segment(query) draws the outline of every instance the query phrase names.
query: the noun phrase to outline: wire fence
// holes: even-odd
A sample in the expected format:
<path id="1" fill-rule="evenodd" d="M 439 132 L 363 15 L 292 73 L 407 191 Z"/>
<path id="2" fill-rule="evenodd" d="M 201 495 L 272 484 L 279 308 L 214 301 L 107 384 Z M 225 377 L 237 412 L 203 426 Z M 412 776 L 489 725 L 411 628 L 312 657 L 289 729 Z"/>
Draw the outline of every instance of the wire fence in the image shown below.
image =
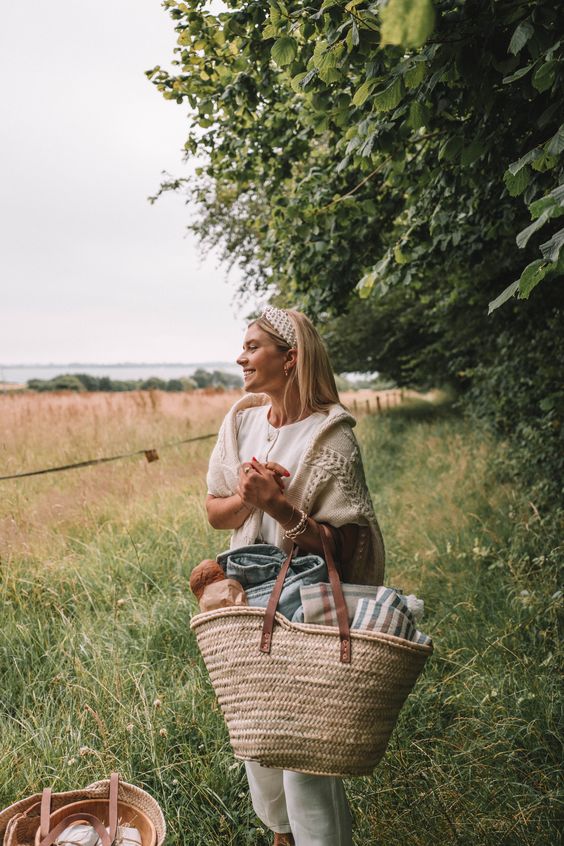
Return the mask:
<path id="1" fill-rule="evenodd" d="M 170 448 L 185 444 L 212 438 L 217 436 L 217 432 L 163 444 L 157 449 L 142 449 L 127 453 L 111 456 L 106 456 L 64 465 L 2 476 L 0 476 L 0 481 L 4 481 L 54 473 L 68 470 L 81 468 L 116 461 L 140 455 L 144 455 L 148 462 L 152 462 L 159 459 L 159 450 Z"/>

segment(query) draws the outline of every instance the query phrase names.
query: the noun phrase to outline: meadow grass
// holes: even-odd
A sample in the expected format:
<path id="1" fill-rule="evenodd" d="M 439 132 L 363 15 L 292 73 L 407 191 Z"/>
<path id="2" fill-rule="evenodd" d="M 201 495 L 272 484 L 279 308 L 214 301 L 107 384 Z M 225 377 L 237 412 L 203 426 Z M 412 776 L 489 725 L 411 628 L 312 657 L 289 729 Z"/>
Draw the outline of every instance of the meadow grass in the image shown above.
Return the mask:
<path id="1" fill-rule="evenodd" d="M 123 777 L 149 789 L 162 805 L 169 828 L 169 843 L 190 846 L 270 844 L 270 837 L 251 810 L 242 764 L 233 759 L 224 725 L 188 623 L 197 607 L 186 585 L 191 568 L 200 560 L 227 547 L 228 535 L 209 528 L 203 505 L 209 441 L 170 450 L 154 465 L 133 461 L 3 485 L 0 514 L 0 546 L 0 808 L 50 783 L 57 790 L 85 784 L 118 769 Z M 454 413 L 449 405 L 414 402 L 380 416 L 364 416 L 357 428 L 368 480 L 388 550 L 386 582 L 417 593 L 427 602 L 423 630 L 434 637 L 435 652 L 402 713 L 387 754 L 372 778 L 346 780 L 356 821 L 355 846 L 461 844 L 554 844 L 558 842 L 558 656 L 557 513 L 541 514 L 508 471 L 508 446 Z M 53 397 L 50 425 L 45 423 L 46 407 L 36 410 L 9 435 L 10 466 L 54 464 L 104 449 L 143 447 L 175 438 L 189 428 L 195 435 L 218 423 L 233 397 L 225 396 L 178 414 L 175 404 L 128 413 L 128 402 L 89 405 L 87 419 L 66 420 Z M 61 443 L 68 428 L 76 436 L 72 446 Z"/>

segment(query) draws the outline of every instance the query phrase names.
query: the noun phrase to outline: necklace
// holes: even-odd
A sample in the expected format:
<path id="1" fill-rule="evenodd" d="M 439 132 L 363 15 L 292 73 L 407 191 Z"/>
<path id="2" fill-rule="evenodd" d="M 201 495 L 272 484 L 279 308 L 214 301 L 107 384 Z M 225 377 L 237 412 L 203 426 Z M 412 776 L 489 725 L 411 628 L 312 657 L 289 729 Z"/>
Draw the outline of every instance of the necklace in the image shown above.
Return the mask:
<path id="1" fill-rule="evenodd" d="M 276 438 L 279 432 L 276 428 L 271 425 L 267 416 L 267 441 L 271 442 Z"/>
<path id="2" fill-rule="evenodd" d="M 267 461 L 269 455 L 277 440 L 280 433 L 280 429 L 277 429 L 270 424 L 270 423 L 267 411 L 266 420 L 266 427 L 267 425 L 266 433 L 267 447 L 265 457 L 265 461 Z"/>

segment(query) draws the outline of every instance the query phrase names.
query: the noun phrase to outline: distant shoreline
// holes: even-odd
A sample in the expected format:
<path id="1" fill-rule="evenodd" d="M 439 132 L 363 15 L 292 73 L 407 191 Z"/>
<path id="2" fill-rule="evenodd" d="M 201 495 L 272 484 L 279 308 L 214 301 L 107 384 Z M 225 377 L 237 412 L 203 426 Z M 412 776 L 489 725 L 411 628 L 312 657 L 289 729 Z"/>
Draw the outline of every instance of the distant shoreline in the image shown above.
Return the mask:
<path id="1" fill-rule="evenodd" d="M 202 368 L 214 366 L 232 367 L 236 366 L 234 362 L 216 361 L 207 361 L 205 362 L 120 362 L 108 363 L 86 362 L 73 362 L 59 363 L 55 362 L 45 363 L 39 363 L 35 362 L 27 363 L 0 363 L 0 369 L 12 370 L 12 369 L 75 368 L 126 368 L 169 367 L 179 367 Z"/>

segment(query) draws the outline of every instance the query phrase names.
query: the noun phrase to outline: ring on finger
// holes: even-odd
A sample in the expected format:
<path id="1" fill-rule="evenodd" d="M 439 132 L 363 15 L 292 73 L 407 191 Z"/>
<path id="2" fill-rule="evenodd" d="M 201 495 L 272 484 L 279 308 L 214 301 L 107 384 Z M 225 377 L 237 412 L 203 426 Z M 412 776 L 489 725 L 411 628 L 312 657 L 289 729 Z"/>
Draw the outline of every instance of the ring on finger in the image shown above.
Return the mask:
<path id="1" fill-rule="evenodd" d="M 248 465 L 243 468 L 243 472 L 247 475 L 251 470 L 253 468 L 249 465 Z"/>

